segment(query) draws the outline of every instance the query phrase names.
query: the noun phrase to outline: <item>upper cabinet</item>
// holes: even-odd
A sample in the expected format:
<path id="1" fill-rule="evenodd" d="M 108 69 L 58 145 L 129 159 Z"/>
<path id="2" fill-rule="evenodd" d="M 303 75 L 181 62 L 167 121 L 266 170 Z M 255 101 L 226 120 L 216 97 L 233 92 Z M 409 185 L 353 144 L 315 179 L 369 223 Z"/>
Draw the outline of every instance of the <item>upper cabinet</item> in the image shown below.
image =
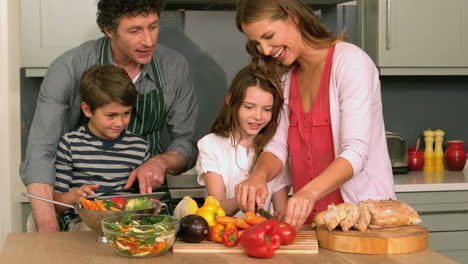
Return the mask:
<path id="1" fill-rule="evenodd" d="M 448 2 L 437 0 L 358 0 L 358 36 L 361 47 L 369 54 L 379 68 L 381 75 L 468 75 L 468 0 L 452 0 Z"/>
<path id="2" fill-rule="evenodd" d="M 22 67 L 47 67 L 57 57 L 67 50 L 79 45 L 84 41 L 97 38 L 103 35 L 96 23 L 97 0 L 22 0 L 21 5 Z"/>
<path id="3" fill-rule="evenodd" d="M 53 60 L 64 52 L 79 45 L 85 41 L 97 38 L 103 36 L 96 22 L 97 0 L 21 0 L 21 10 L 22 62 L 21 66 L 26 68 L 26 76 L 31 77 L 44 75 L 47 68 Z M 166 0 L 166 10 L 235 10 L 237 0 Z M 345 2 L 349 2 L 349 0 L 306 0 L 306 3 L 313 6 L 330 6 Z M 171 12 L 163 12 L 161 21 L 165 24 L 171 23 Z"/>

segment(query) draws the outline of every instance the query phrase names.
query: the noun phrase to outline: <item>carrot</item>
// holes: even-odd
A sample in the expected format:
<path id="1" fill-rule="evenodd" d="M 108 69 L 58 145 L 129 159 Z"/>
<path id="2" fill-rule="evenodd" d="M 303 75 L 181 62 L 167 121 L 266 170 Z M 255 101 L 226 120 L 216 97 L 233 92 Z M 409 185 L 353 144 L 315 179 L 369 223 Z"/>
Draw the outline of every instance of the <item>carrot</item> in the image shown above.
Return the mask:
<path id="1" fill-rule="evenodd" d="M 82 195 L 80 198 L 80 202 L 83 208 L 86 209 L 90 209 L 87 203 L 87 199 L 85 199 Z"/>
<path id="2" fill-rule="evenodd" d="M 160 241 L 162 242 L 156 242 L 151 253 L 152 254 L 156 254 L 162 251 L 162 250 L 166 248 L 166 242 L 164 241 Z"/>
<path id="3" fill-rule="evenodd" d="M 96 204 L 92 201 L 91 200 L 87 200 L 88 202 L 88 206 L 89 206 L 91 210 L 99 210 L 99 209 Z"/>
<path id="4" fill-rule="evenodd" d="M 97 206 L 99 210 L 104 211 L 108 211 L 104 204 L 100 201 L 96 199 L 94 199 L 94 201 Z"/>
<path id="5" fill-rule="evenodd" d="M 113 211 L 122 211 L 119 209 L 114 207 L 110 207 L 110 210 Z"/>

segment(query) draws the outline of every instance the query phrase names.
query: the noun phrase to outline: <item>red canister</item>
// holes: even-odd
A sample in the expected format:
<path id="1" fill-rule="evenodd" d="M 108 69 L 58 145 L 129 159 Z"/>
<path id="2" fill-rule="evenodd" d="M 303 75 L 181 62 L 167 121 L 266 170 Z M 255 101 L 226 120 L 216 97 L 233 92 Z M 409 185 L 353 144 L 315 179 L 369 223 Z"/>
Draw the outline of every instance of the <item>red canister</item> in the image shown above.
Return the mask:
<path id="1" fill-rule="evenodd" d="M 424 164 L 424 152 L 420 150 L 418 151 L 412 150 L 408 150 L 408 166 L 411 171 L 418 171 L 422 169 Z"/>
<path id="2" fill-rule="evenodd" d="M 464 167 L 466 162 L 467 157 L 466 156 L 466 150 L 465 150 L 463 145 L 468 143 L 466 143 L 460 140 L 453 140 L 447 142 L 449 146 L 446 150 L 445 153 L 445 158 L 447 165 L 448 170 L 453 171 L 459 171 L 463 170 Z"/>

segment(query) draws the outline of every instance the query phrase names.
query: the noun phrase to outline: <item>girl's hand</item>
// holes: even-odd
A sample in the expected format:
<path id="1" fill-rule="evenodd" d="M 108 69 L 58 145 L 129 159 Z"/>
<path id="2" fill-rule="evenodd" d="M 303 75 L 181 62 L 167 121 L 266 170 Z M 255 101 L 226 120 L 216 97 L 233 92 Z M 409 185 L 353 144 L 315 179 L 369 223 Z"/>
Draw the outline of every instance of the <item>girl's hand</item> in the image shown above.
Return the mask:
<path id="1" fill-rule="evenodd" d="M 298 230 L 300 230 L 307 218 L 310 214 L 312 212 L 315 201 L 307 191 L 304 190 L 307 188 L 303 188 L 293 195 L 288 201 L 286 213 L 285 222 L 290 224 Z"/>
<path id="2" fill-rule="evenodd" d="M 276 211 L 275 209 L 274 213 L 274 217 L 277 218 L 275 219 L 281 222 L 283 222 L 284 219 L 286 214 L 284 211 Z"/>
<path id="3" fill-rule="evenodd" d="M 265 178 L 258 177 L 251 174 L 248 178 L 235 186 L 235 195 L 236 201 L 241 211 L 246 212 L 250 211 L 255 213 L 255 205 L 257 204 L 259 207 L 263 207 L 264 204 L 268 195 L 267 182 Z"/>
<path id="4" fill-rule="evenodd" d="M 96 184 L 92 184 L 94 185 L 82 185 L 80 188 L 76 189 L 75 198 L 76 202 L 79 202 L 80 197 L 85 197 L 85 198 L 89 195 L 95 195 L 94 190 L 98 189 L 100 185 Z"/>

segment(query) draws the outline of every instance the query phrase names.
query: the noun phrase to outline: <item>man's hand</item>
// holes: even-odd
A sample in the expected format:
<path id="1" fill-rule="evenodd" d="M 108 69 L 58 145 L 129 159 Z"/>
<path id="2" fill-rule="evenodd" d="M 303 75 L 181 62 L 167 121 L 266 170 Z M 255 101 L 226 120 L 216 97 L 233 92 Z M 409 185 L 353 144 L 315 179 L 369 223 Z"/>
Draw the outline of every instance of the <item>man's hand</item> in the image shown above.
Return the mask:
<path id="1" fill-rule="evenodd" d="M 268 195 L 268 192 L 266 178 L 254 175 L 250 175 L 247 179 L 240 183 L 235 186 L 235 193 L 236 201 L 240 209 L 244 212 L 250 211 L 255 213 L 255 204 L 262 208 L 264 204 Z"/>
<path id="2" fill-rule="evenodd" d="M 306 188 L 302 188 L 302 189 L 293 195 L 288 201 L 285 220 L 283 221 L 290 224 L 298 230 L 300 230 L 307 218 L 309 216 L 313 209 L 315 201 L 309 193 L 308 193 Z"/>
<path id="3" fill-rule="evenodd" d="M 39 232 L 56 232 L 60 231 L 56 217 L 55 209 L 52 203 L 30 198 L 31 206 L 38 229 Z M 29 194 L 34 195 L 48 199 L 53 199 L 53 187 L 50 185 L 42 183 L 32 183 L 27 186 L 27 190 Z"/>
<path id="4" fill-rule="evenodd" d="M 172 151 L 154 156 L 141 165 L 133 171 L 131 173 L 127 182 L 123 189 L 129 189 L 137 178 L 139 182 L 140 193 L 151 193 L 153 188 L 156 188 L 163 184 L 165 179 L 165 173 L 175 174 L 181 171 L 186 166 L 186 162 L 184 157 L 180 154 L 176 152 Z"/>
<path id="5" fill-rule="evenodd" d="M 152 193 L 152 189 L 158 187 L 164 183 L 165 177 L 166 167 L 167 167 L 165 162 L 157 156 L 154 156 L 141 165 L 131 172 L 131 173 L 127 182 L 123 189 L 129 189 L 137 178 L 139 185 L 140 193 Z"/>

